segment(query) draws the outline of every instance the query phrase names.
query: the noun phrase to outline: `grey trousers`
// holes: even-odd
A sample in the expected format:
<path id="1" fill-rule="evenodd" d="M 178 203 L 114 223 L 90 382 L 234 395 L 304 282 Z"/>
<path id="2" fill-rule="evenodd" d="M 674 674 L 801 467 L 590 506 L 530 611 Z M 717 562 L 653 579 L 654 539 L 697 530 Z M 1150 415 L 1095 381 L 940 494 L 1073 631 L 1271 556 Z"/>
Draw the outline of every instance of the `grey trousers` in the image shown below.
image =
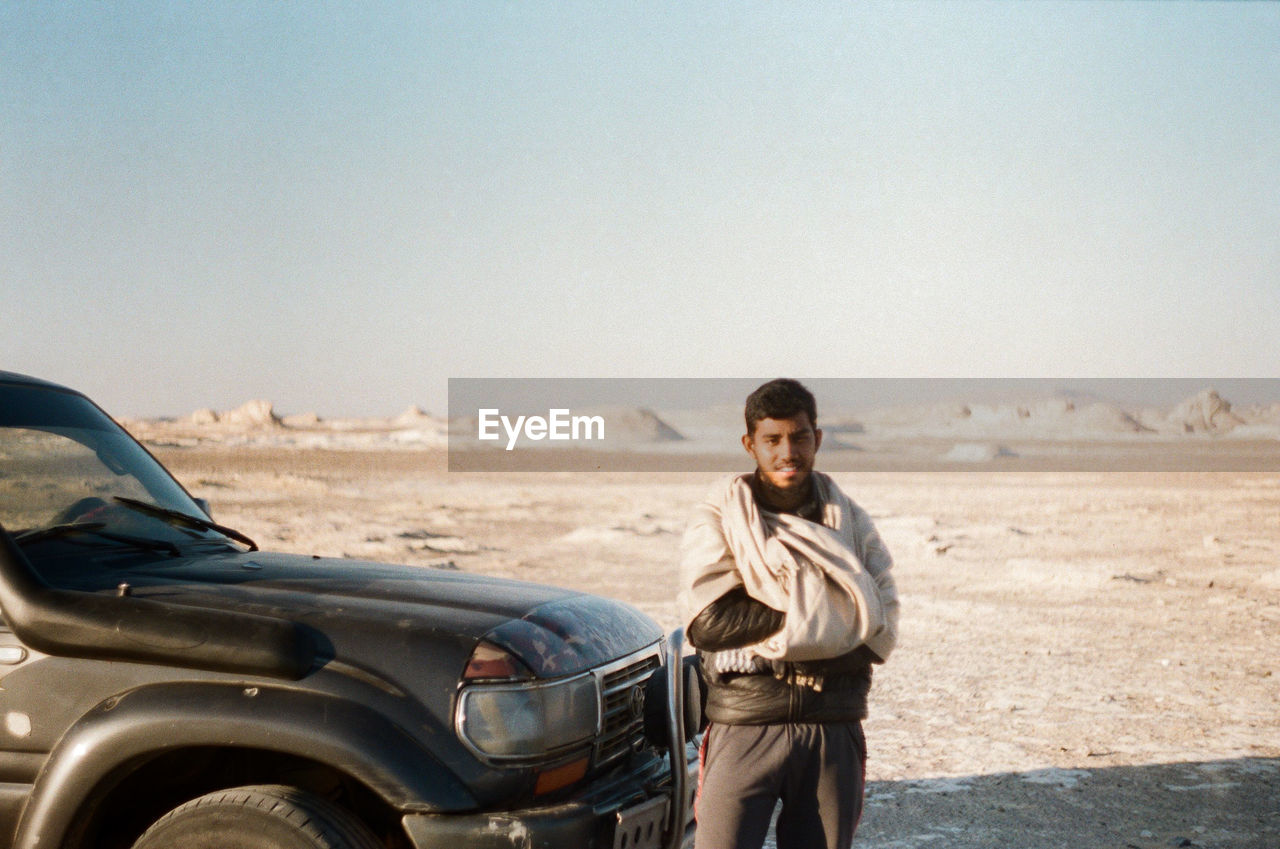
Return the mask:
<path id="1" fill-rule="evenodd" d="M 704 738 L 698 791 L 695 809 L 697 821 L 695 849 L 758 849 L 763 845 L 777 801 L 783 802 L 776 828 L 777 849 L 849 849 L 862 812 L 865 777 L 866 744 L 860 722 L 825 724 L 711 725 Z"/>

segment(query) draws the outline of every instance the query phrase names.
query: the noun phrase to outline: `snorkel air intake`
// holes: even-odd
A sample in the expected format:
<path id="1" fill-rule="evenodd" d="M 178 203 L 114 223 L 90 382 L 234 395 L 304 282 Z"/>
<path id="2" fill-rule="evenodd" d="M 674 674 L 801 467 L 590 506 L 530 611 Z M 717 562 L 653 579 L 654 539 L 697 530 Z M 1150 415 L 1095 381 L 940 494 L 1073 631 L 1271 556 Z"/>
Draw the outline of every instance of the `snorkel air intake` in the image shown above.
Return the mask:
<path id="1" fill-rule="evenodd" d="M 29 647 L 49 655 L 127 661 L 296 680 L 310 672 L 316 660 L 315 645 L 295 622 L 258 615 L 164 603 L 123 594 L 109 595 L 56 588 L 46 583 L 8 533 L 0 526 L 0 607 L 11 630 Z"/>

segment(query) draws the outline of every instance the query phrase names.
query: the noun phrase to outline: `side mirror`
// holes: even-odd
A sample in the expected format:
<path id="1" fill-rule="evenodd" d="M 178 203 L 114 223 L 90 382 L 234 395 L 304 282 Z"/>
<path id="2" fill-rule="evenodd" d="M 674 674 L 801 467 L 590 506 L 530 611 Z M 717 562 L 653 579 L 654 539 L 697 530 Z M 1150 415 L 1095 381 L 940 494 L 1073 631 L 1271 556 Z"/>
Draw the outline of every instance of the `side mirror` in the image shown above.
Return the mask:
<path id="1" fill-rule="evenodd" d="M 197 497 L 193 499 L 197 505 L 204 513 L 208 518 L 212 519 L 212 515 L 210 503 L 208 499 Z"/>

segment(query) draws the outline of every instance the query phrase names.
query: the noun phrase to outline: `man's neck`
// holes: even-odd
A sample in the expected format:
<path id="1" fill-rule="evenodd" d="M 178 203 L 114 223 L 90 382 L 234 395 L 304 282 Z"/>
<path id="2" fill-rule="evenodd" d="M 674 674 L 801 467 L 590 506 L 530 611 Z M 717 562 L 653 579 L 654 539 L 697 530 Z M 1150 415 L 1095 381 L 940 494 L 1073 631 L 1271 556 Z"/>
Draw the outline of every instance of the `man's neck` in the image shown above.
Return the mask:
<path id="1" fill-rule="evenodd" d="M 782 490 L 770 484 L 758 471 L 753 477 L 753 489 L 758 501 L 765 507 L 773 512 L 786 513 L 796 513 L 812 499 L 814 488 L 813 477 L 811 473 L 802 486 L 793 490 Z"/>

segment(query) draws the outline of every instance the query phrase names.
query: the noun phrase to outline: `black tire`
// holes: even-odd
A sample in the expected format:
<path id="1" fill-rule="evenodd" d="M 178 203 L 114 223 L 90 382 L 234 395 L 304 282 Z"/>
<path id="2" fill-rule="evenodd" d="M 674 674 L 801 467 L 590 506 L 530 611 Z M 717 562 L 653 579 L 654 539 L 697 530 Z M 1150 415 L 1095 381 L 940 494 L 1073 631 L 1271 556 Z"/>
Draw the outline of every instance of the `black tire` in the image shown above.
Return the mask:
<path id="1" fill-rule="evenodd" d="M 344 810 L 322 798 L 287 786 L 265 785 L 240 787 L 214 792 L 185 803 L 156 821 L 134 844 L 133 849 L 381 849 L 382 845 L 363 823 Z"/>

